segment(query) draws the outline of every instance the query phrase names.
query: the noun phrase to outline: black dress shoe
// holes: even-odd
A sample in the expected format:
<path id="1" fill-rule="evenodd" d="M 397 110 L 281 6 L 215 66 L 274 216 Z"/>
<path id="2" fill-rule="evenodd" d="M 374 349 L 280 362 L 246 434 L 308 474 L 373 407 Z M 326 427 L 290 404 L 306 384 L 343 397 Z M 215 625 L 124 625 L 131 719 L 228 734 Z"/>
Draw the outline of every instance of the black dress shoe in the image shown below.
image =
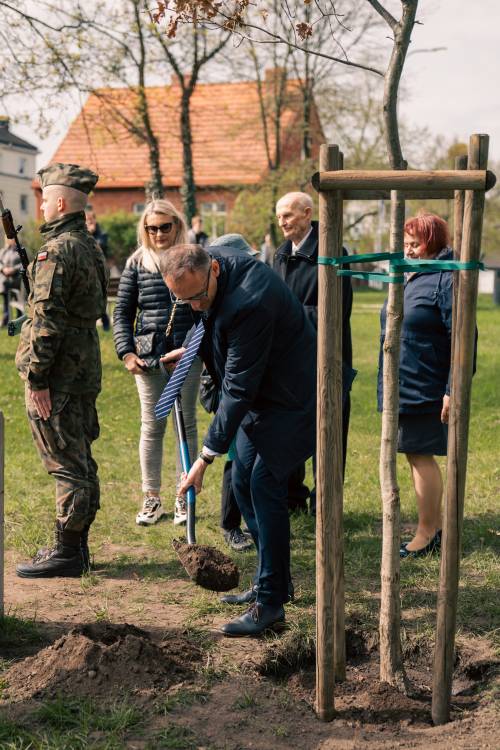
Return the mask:
<path id="1" fill-rule="evenodd" d="M 239 594 L 230 594 L 222 596 L 219 600 L 223 603 L 230 604 L 250 604 L 256 601 L 257 594 L 258 590 L 258 586 L 253 586 L 252 588 L 246 591 Z"/>
<path id="2" fill-rule="evenodd" d="M 402 543 L 400 549 L 400 557 L 401 559 L 425 557 L 439 552 L 441 548 L 441 541 L 442 531 L 438 530 L 435 535 L 426 546 L 418 550 L 408 550 L 407 546 L 409 542 Z"/>
<path id="3" fill-rule="evenodd" d="M 285 626 L 285 615 L 283 605 L 267 605 L 254 602 L 244 614 L 232 620 L 221 627 L 221 631 L 225 636 L 234 637 L 258 636 L 267 630 L 282 630 Z"/>
<path id="4" fill-rule="evenodd" d="M 241 593 L 232 595 L 230 594 L 222 596 L 219 600 L 223 603 L 230 604 L 250 604 L 256 601 L 258 589 L 258 585 L 254 585 L 251 589 Z M 288 601 L 293 603 L 295 599 L 293 583 L 290 580 L 288 587 Z"/>

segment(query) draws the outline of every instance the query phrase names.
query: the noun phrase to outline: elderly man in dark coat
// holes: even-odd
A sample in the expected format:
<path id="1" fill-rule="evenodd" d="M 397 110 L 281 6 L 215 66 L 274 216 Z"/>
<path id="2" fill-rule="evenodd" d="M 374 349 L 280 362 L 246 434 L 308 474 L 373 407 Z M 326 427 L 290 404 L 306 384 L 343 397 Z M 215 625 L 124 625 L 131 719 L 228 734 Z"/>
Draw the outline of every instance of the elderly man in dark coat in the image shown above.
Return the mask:
<path id="1" fill-rule="evenodd" d="M 258 550 L 258 568 L 254 586 L 248 591 L 232 598 L 233 602 L 252 605 L 243 615 L 223 626 L 224 634 L 234 636 L 256 635 L 271 627 L 279 626 L 284 620 L 283 604 L 289 599 L 290 579 L 290 532 L 287 507 L 287 482 L 290 472 L 312 454 L 315 434 L 316 336 L 301 304 L 274 272 L 264 264 L 226 249 L 210 248 L 210 255 L 198 245 L 181 245 L 170 249 L 161 261 L 161 270 L 166 283 L 176 296 L 204 314 L 206 330 L 199 352 L 221 394 L 220 404 L 204 440 L 203 449 L 180 488 L 184 492 L 193 485 L 198 493 L 202 487 L 204 472 L 216 456 L 226 453 L 234 437 L 236 450 L 232 479 L 235 496 Z M 164 360 L 174 362 L 180 354 L 171 353 Z"/>
<path id="2" fill-rule="evenodd" d="M 311 198 L 307 193 L 299 192 L 286 193 L 276 204 L 276 215 L 286 241 L 275 251 L 274 268 L 279 275 L 304 306 L 305 313 L 316 330 L 318 323 L 318 245 L 319 239 L 318 222 L 312 221 L 313 203 Z M 350 386 L 355 373 L 352 369 L 352 346 L 350 324 L 353 297 L 350 277 L 343 277 L 342 302 L 342 354 L 344 379 L 343 390 L 343 463 L 345 468 L 350 411 Z M 306 501 L 310 491 L 304 483 L 305 475 L 305 466 L 300 464 L 290 476 L 288 489 L 290 510 L 307 510 Z M 310 494 L 310 505 L 311 513 L 315 514 L 316 504 L 316 495 L 314 487 Z"/>

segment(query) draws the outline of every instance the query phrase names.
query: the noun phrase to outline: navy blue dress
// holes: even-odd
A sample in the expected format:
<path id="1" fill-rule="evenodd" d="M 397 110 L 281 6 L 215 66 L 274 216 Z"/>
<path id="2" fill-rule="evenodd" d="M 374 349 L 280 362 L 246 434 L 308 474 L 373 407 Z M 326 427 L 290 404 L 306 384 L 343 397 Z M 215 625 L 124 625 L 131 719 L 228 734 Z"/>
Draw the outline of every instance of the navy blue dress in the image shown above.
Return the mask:
<path id="1" fill-rule="evenodd" d="M 440 272 L 407 274 L 404 291 L 404 316 L 401 337 L 399 382 L 400 386 L 398 452 L 426 455 L 447 455 L 447 425 L 442 424 L 440 418 L 444 395 L 449 393 L 450 382 L 453 276 L 449 270 Z M 378 409 L 382 412 L 383 400 L 382 386 L 383 378 L 383 344 L 385 337 L 386 311 L 387 301 L 381 311 L 381 344 L 379 358 L 378 387 Z M 448 260 L 453 258 L 452 250 L 445 248 L 435 259 Z"/>

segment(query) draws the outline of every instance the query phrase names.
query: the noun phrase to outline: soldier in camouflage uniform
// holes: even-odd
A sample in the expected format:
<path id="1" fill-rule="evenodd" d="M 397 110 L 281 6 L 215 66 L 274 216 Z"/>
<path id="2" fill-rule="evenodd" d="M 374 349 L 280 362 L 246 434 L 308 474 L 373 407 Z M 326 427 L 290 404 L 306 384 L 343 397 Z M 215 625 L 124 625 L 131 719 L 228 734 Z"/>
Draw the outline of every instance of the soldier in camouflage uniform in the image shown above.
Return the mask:
<path id="1" fill-rule="evenodd" d="M 70 164 L 54 164 L 38 172 L 42 189 L 42 209 L 46 222 L 40 229 L 46 241 L 29 268 L 30 292 L 25 322 L 16 356 L 16 366 L 25 384 L 26 408 L 32 435 L 45 468 L 56 479 L 56 530 L 54 547 L 40 550 L 31 562 L 18 565 L 16 571 L 20 577 L 80 576 L 89 566 L 88 531 L 99 507 L 99 483 L 96 463 L 91 454 L 91 444 L 99 435 L 99 426 L 95 403 L 101 384 L 101 363 L 96 321 L 105 311 L 108 274 L 102 250 L 87 231 L 84 210 L 88 196 L 99 177 L 89 170 Z"/>

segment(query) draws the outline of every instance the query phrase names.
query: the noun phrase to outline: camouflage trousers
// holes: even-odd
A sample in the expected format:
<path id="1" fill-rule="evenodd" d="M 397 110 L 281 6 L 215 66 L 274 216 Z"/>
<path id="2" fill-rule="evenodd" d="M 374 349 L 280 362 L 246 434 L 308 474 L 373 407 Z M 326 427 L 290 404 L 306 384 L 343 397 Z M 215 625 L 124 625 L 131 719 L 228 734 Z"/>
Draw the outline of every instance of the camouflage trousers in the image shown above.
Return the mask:
<path id="1" fill-rule="evenodd" d="M 91 444 L 99 435 L 99 424 L 95 404 L 97 394 L 71 394 L 51 390 L 52 411 L 49 420 L 41 420 L 31 400 L 28 386 L 25 392 L 26 409 L 33 438 L 43 464 L 47 471 L 56 481 L 56 516 L 63 528 L 73 531 L 81 531 L 92 523 L 100 506 L 100 493 L 97 465 L 91 454 Z"/>

